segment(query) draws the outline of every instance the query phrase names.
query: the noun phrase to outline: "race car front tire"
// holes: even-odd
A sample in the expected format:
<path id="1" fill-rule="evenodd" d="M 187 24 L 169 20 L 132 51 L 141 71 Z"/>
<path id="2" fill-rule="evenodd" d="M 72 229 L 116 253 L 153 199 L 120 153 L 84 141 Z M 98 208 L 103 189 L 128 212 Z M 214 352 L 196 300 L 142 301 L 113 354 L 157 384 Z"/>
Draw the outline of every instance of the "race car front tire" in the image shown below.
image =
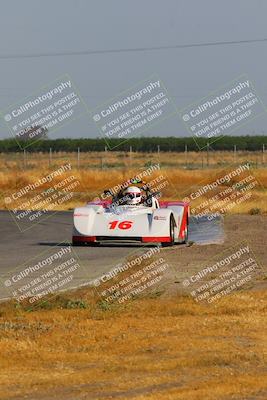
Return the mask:
<path id="1" fill-rule="evenodd" d="M 95 247 L 100 245 L 100 243 L 98 242 L 92 242 L 76 241 L 72 241 L 72 246 L 75 247 L 80 246 L 84 246 Z"/>
<path id="2" fill-rule="evenodd" d="M 169 224 L 170 234 L 170 241 L 168 242 L 161 242 L 162 247 L 169 247 L 174 245 L 175 243 L 175 222 L 173 214 L 172 214 L 170 218 Z"/>

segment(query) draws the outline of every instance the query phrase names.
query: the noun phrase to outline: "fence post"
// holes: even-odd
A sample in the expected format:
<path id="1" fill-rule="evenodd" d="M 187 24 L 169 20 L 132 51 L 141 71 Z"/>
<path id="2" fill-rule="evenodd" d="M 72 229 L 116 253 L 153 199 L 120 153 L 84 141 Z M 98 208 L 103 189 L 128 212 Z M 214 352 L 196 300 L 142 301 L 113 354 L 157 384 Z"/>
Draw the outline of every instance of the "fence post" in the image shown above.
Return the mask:
<path id="1" fill-rule="evenodd" d="M 238 146 L 234 145 L 234 164 L 236 161 L 236 157 L 237 147 Z"/>
<path id="2" fill-rule="evenodd" d="M 52 148 L 50 148 L 49 151 L 49 167 L 51 167 L 52 161 Z"/>
<path id="3" fill-rule="evenodd" d="M 79 170 L 80 166 L 80 149 L 78 146 L 77 153 L 77 167 Z"/>
<path id="4" fill-rule="evenodd" d="M 130 146 L 129 153 L 130 169 L 132 166 L 132 146 Z"/>
<path id="5" fill-rule="evenodd" d="M 185 151 L 184 149 L 185 155 L 185 163 L 186 167 L 188 163 L 188 157 L 187 159 L 188 155 L 188 153 L 187 155 L 188 151 L 187 144 L 185 144 Z"/>
<path id="6" fill-rule="evenodd" d="M 209 154 L 210 146 L 209 142 L 207 142 L 207 166 L 209 166 Z"/>
<path id="7" fill-rule="evenodd" d="M 23 163 L 25 169 L 27 165 L 26 154 L 26 149 L 24 149 L 23 152 Z"/>

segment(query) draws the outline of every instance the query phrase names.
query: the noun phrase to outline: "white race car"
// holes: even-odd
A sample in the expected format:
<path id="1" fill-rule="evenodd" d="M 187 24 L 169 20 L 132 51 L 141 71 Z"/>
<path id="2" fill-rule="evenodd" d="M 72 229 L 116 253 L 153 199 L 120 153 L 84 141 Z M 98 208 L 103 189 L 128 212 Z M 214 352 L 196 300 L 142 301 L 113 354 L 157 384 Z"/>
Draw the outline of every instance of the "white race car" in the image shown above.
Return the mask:
<path id="1" fill-rule="evenodd" d="M 154 243 L 162 244 L 162 246 L 171 246 L 177 243 L 185 243 L 188 238 L 189 208 L 189 203 L 178 201 L 158 201 L 159 192 L 152 192 L 147 184 L 141 187 L 136 185 L 131 184 L 125 189 L 121 190 L 114 195 L 108 190 L 103 193 L 111 196 L 112 200 L 97 201 L 89 202 L 83 207 L 75 208 L 74 213 L 74 224 L 72 241 L 73 245 L 97 245 L 105 241 L 129 242 Z M 138 181 L 139 184 L 144 182 Z"/>

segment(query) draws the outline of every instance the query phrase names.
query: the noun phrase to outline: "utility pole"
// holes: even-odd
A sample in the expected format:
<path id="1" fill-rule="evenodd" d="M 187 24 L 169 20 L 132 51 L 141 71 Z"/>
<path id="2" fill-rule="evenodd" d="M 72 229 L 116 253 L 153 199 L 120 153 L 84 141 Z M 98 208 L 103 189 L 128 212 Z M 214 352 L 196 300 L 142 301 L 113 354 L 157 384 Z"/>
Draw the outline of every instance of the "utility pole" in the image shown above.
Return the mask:
<path id="1" fill-rule="evenodd" d="M 264 166 L 265 162 L 265 144 L 263 144 L 262 147 L 262 163 Z"/>
<path id="2" fill-rule="evenodd" d="M 188 157 L 187 159 L 188 155 L 188 151 L 187 144 L 185 144 L 185 151 L 184 149 L 185 155 L 185 164 L 187 168 L 188 161 Z"/>

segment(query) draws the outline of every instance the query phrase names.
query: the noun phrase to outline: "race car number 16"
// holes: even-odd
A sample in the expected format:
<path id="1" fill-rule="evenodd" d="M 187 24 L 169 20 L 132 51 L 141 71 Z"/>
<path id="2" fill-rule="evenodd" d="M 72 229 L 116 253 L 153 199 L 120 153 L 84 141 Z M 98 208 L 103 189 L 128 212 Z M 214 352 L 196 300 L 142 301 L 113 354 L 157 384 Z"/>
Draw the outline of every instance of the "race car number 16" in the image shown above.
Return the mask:
<path id="1" fill-rule="evenodd" d="M 132 226 L 133 222 L 131 221 L 123 221 L 119 223 L 119 221 L 111 221 L 113 222 L 109 222 L 109 229 L 115 229 L 116 227 L 120 229 L 127 230 L 125 229 L 130 229 Z"/>

